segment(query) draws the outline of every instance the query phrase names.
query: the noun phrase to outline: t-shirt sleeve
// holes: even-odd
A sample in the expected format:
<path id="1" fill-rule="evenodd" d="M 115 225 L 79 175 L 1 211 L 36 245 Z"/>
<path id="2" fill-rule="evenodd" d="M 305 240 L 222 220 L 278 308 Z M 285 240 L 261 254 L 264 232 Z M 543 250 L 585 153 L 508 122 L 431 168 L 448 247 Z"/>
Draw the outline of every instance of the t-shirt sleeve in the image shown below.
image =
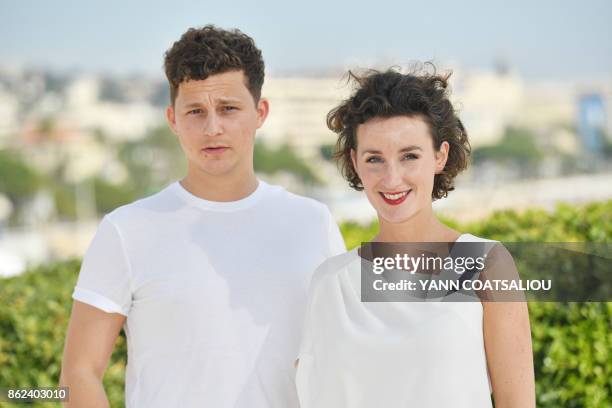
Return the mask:
<path id="1" fill-rule="evenodd" d="M 315 280 L 311 279 L 308 291 L 307 297 L 306 308 L 302 324 L 301 338 L 299 348 L 298 354 L 295 359 L 298 359 L 305 354 L 310 354 L 311 350 L 312 340 L 312 311 L 313 307 L 315 291 Z"/>
<path id="2" fill-rule="evenodd" d="M 127 316 L 131 306 L 132 296 L 130 270 L 129 263 L 121 235 L 117 227 L 107 214 L 101 221 L 93 239 L 84 256 L 76 286 L 73 293 L 72 298 L 90 305 L 109 313 L 117 313 Z"/>
<path id="3" fill-rule="evenodd" d="M 326 207 L 327 219 L 327 223 L 329 252 L 328 255 L 329 257 L 341 254 L 346 252 L 346 248 L 345 243 L 338 226 L 329 210 Z"/>
<path id="4" fill-rule="evenodd" d="M 318 281 L 318 277 L 326 267 L 328 261 L 324 261 L 313 273 L 310 282 L 307 294 L 306 308 L 304 317 L 302 323 L 301 339 L 297 358 L 310 354 L 312 346 L 313 315 L 313 305 L 316 301 L 316 289 Z M 328 208 L 325 206 L 325 213 L 327 237 L 327 254 L 328 258 L 347 252 L 344 240 L 341 234 L 340 230 Z"/>

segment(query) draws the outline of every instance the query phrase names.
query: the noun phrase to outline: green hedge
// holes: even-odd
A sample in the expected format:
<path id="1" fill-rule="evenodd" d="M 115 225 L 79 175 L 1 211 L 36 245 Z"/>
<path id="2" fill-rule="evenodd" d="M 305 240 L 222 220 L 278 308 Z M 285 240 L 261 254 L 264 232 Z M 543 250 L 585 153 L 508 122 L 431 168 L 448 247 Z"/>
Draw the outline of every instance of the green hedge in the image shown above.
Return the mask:
<path id="1" fill-rule="evenodd" d="M 612 406 L 612 331 L 612 303 L 529 303 L 532 328 L 538 407 L 597 407 Z M 0 280 L 0 387 L 35 387 L 54 386 L 58 383 L 63 346 L 71 305 L 71 293 L 77 277 L 81 261 L 74 260 L 33 269 L 21 276 Z M 497 212 L 482 222 L 462 226 L 449 221 L 454 227 L 481 236 L 504 241 L 521 242 L 566 242 L 571 241 L 610 242 L 612 237 L 612 201 L 577 207 L 564 205 L 557 207 L 555 211 L 531 210 L 520 214 L 512 211 Z M 103 381 L 112 407 L 123 406 L 123 379 L 125 366 L 126 342 L 122 332 Z M 348 247 L 353 247 L 375 235 L 377 230 L 376 223 L 365 226 L 347 222 L 341 228 Z M 51 407 L 51 403 L 39 403 L 31 406 Z"/>
<path id="2" fill-rule="evenodd" d="M 78 259 L 33 269 L 22 275 L 0 281 L 0 387 L 46 387 L 58 385 L 65 337 L 72 304 L 71 294 L 77 279 L 80 263 Z M 104 379 L 104 385 L 112 407 L 120 407 L 124 405 L 124 374 L 127 349 L 124 333 L 121 332 Z M 42 407 L 61 406 L 60 404 L 47 402 L 29 405 Z M 23 405 L 3 403 L 7 406 L 23 407 Z"/>

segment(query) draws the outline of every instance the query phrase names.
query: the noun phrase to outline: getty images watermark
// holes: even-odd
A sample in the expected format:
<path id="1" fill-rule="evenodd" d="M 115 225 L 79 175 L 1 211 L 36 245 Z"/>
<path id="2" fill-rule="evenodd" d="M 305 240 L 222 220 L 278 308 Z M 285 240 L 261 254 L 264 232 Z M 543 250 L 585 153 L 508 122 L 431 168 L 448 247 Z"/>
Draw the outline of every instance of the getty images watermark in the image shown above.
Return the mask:
<path id="1" fill-rule="evenodd" d="M 609 244 L 582 243 L 505 243 L 494 241 L 480 242 L 432 243 L 364 243 L 361 248 L 361 301 L 576 301 L 612 301 L 611 253 Z"/>

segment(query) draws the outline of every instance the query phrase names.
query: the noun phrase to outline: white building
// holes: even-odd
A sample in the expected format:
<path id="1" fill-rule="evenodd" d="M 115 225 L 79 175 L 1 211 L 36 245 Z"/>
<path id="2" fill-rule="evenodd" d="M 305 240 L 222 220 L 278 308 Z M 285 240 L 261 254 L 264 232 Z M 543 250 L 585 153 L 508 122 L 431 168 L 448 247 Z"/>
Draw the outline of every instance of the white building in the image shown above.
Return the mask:
<path id="1" fill-rule="evenodd" d="M 8 138 L 16 133 L 18 129 L 18 119 L 19 102 L 15 96 L 3 90 L 0 84 L 0 148 L 4 147 L 9 142 Z"/>
<path id="2" fill-rule="evenodd" d="M 136 140 L 142 137 L 150 128 L 158 126 L 164 119 L 163 111 L 145 102 L 129 103 L 103 102 L 99 101 L 100 85 L 100 80 L 94 77 L 81 77 L 72 83 L 66 92 L 66 108 L 60 115 L 60 120 L 74 125 L 84 130 L 100 129 L 111 138 L 119 140 Z"/>
<path id="3" fill-rule="evenodd" d="M 266 81 L 262 93 L 270 102 L 270 114 L 260 132 L 262 139 L 273 145 L 278 145 L 286 143 L 293 147 L 304 157 L 311 157 L 318 154 L 320 145 L 335 143 L 335 135 L 326 127 L 326 114 L 344 98 L 348 96 L 350 89 L 342 84 L 339 79 L 325 78 L 271 78 Z"/>

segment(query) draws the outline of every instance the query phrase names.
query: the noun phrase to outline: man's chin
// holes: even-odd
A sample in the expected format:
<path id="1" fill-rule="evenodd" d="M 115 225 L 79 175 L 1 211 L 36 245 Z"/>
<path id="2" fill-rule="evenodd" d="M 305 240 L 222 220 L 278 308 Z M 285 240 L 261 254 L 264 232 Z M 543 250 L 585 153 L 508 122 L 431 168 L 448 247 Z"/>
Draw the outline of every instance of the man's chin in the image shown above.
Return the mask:
<path id="1" fill-rule="evenodd" d="M 226 177 L 230 175 L 234 172 L 237 167 L 235 163 L 231 163 L 218 161 L 215 163 L 211 163 L 201 164 L 197 167 L 199 171 L 210 176 L 215 177 Z"/>

